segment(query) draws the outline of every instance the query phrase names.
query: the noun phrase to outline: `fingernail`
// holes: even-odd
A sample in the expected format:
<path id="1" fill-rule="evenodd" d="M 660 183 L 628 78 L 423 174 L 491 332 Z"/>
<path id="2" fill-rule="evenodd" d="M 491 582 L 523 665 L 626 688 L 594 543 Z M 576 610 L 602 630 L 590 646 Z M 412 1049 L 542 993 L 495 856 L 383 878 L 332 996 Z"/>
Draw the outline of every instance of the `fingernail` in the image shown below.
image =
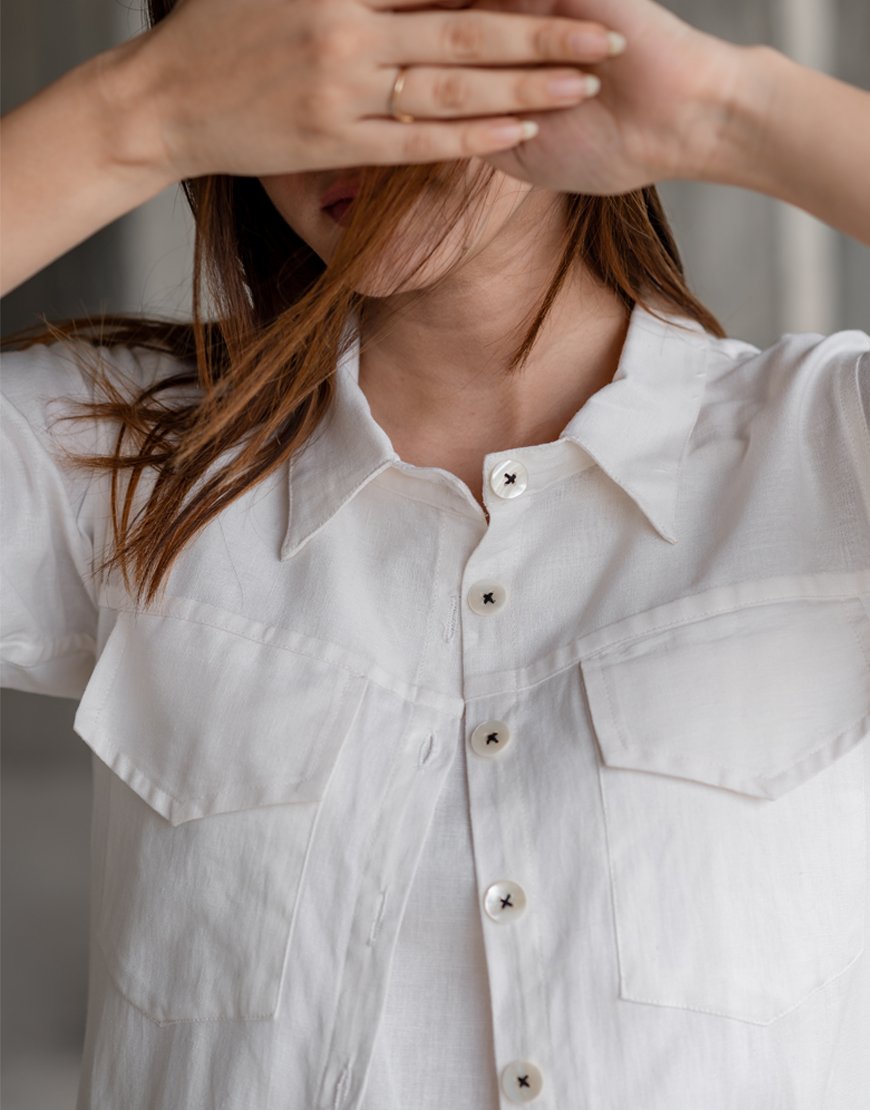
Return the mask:
<path id="1" fill-rule="evenodd" d="M 588 80 L 586 75 L 555 78 L 550 81 L 548 87 L 550 94 L 557 97 L 573 98 L 577 96 L 588 96 Z"/>
<path id="2" fill-rule="evenodd" d="M 585 76 L 586 92 L 586 96 L 589 97 L 595 96 L 599 91 L 601 87 L 601 81 L 595 74 L 590 74 Z"/>
<path id="3" fill-rule="evenodd" d="M 607 37 L 609 48 L 609 55 L 613 56 L 621 54 L 626 49 L 627 41 L 623 35 L 614 31 L 607 32 Z"/>
<path id="4" fill-rule="evenodd" d="M 497 142 L 514 143 L 530 139 L 538 133 L 540 127 L 535 121 L 525 120 L 515 124 L 499 125 L 489 129 L 490 136 Z"/>

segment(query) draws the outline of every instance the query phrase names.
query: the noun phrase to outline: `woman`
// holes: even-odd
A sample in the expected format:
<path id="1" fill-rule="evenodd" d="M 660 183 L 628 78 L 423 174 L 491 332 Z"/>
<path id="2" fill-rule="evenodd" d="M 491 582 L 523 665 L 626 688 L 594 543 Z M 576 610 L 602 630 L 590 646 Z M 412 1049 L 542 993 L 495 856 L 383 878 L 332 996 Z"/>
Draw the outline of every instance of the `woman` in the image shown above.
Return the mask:
<path id="1" fill-rule="evenodd" d="M 869 1090 L 870 966 L 865 950 L 867 770 L 870 712 L 870 339 L 865 332 L 787 336 L 766 351 L 729 337 L 689 291 L 653 183 L 674 176 L 725 182 L 777 195 L 870 244 L 868 95 L 762 48 L 738 48 L 696 31 L 648 0 L 491 3 L 462 13 L 364 0 L 152 2 L 153 30 L 75 71 L 5 119 L 5 289 L 174 180 L 183 180 L 197 219 L 197 262 L 218 312 L 191 325 L 112 321 L 100 331 L 68 322 L 5 358 L 7 684 L 81 699 L 75 723 L 94 758 L 92 954 L 80 1107 L 481 1110 L 509 1103 L 603 1110 L 861 1110 Z M 546 85 L 566 67 L 599 78 L 562 101 Z M 492 138 L 488 119 L 536 122 L 533 138 Z"/>

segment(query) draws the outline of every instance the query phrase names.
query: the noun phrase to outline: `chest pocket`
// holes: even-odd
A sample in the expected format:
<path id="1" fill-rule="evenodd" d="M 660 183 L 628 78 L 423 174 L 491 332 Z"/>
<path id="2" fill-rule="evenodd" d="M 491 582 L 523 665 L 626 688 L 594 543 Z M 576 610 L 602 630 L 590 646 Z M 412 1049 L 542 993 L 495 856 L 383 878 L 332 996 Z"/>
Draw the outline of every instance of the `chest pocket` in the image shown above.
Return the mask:
<path id="1" fill-rule="evenodd" d="M 98 782 L 106 784 L 100 841 L 94 856 L 100 867 L 95 928 L 99 947 L 116 985 L 132 1004 L 155 1022 L 267 1019 L 276 1014 L 285 977 L 285 957 L 319 803 L 364 694 L 365 679 L 282 646 L 261 628 L 228 615 L 228 627 L 161 615 L 120 612 L 74 718 L 76 730 L 106 765 Z"/>
<path id="2" fill-rule="evenodd" d="M 759 1024 L 771 1023 L 846 970 L 862 952 L 864 931 L 866 805 L 865 752 L 870 725 L 870 673 L 867 614 L 858 599 L 783 600 L 706 614 L 698 604 L 696 616 L 628 635 L 582 662 L 583 676 L 603 762 L 600 767 L 622 999 L 708 1012 Z"/>

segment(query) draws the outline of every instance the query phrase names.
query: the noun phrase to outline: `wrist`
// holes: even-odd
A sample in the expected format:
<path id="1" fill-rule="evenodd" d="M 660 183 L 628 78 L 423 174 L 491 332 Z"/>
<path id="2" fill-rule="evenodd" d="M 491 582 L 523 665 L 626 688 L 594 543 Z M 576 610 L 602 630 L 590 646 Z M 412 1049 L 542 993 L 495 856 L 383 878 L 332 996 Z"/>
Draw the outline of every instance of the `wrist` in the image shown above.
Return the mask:
<path id="1" fill-rule="evenodd" d="M 92 58 L 79 67 L 81 80 L 87 84 L 89 102 L 93 105 L 98 118 L 103 158 L 108 171 L 128 182 L 141 184 L 143 192 L 151 195 L 180 180 L 169 160 L 164 142 L 154 83 L 142 48 L 148 36 L 146 32 Z"/>
<path id="2" fill-rule="evenodd" d="M 739 46 L 723 43 L 723 64 L 716 74 L 716 87 L 711 90 L 708 109 L 708 141 L 696 162 L 694 178 L 713 183 L 732 185 L 766 193 L 775 192 L 775 184 L 771 179 L 768 165 L 772 151 L 771 119 L 775 118 L 775 103 L 780 93 L 783 71 L 793 64 L 777 50 L 766 45 Z"/>

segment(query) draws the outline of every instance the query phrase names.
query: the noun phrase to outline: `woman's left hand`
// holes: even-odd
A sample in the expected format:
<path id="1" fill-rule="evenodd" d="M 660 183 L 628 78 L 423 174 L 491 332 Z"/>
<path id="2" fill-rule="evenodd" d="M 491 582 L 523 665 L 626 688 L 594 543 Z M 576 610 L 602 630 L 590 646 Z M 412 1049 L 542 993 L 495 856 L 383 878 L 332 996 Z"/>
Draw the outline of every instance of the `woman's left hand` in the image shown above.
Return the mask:
<path id="1" fill-rule="evenodd" d="M 483 9 L 594 20 L 623 35 L 628 43 L 624 53 L 584 70 L 597 74 L 602 82 L 599 94 L 574 106 L 550 112 L 522 113 L 539 124 L 539 134 L 527 142 L 484 158 L 493 167 L 534 184 L 559 191 L 604 195 L 623 193 L 657 181 L 675 178 L 704 178 L 716 158 L 720 133 L 729 115 L 729 104 L 740 77 L 743 49 L 693 28 L 651 0 L 480 0 L 471 6 Z"/>

